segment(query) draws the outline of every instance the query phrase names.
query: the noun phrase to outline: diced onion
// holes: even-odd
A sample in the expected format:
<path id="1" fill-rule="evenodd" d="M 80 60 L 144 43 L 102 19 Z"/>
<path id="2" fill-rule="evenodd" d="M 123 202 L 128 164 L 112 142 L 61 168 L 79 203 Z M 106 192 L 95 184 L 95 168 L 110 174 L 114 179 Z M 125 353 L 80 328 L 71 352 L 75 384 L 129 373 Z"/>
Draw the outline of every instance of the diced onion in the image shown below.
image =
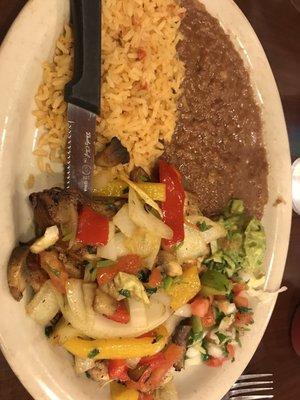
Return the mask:
<path id="1" fill-rule="evenodd" d="M 57 297 L 61 295 L 55 290 L 50 280 L 47 280 L 44 284 L 38 293 L 36 293 L 34 297 L 26 307 L 26 310 L 30 317 L 34 319 L 38 323 L 43 326 L 47 324 L 52 320 L 59 310 L 59 305 Z"/>
<path id="2" fill-rule="evenodd" d="M 129 186 L 131 190 L 135 191 L 145 202 L 147 204 L 157 211 L 160 215 L 161 216 L 162 216 L 162 212 L 160 208 L 157 203 L 153 200 L 152 200 L 150 196 L 137 185 L 133 182 L 129 180 L 126 176 L 121 176 L 121 179 L 126 182 Z"/>
<path id="3" fill-rule="evenodd" d="M 74 368 L 77 375 L 82 374 L 91 369 L 95 366 L 95 362 L 93 359 L 89 358 L 85 359 L 75 356 Z"/>
<path id="4" fill-rule="evenodd" d="M 201 215 L 192 215 L 185 218 L 191 223 L 195 225 L 199 224 L 204 223 L 208 229 L 201 231 L 200 232 L 206 244 L 207 243 L 208 244 L 218 239 L 226 236 L 226 230 L 221 224 Z"/>
<path id="5" fill-rule="evenodd" d="M 150 304 L 145 306 L 141 303 L 145 308 L 145 313 L 146 317 L 139 316 L 136 311 L 137 307 L 137 303 L 129 302 L 130 322 L 127 324 L 122 324 L 111 320 L 97 313 L 93 309 L 93 300 L 95 295 L 96 285 L 88 283 L 83 283 L 79 280 L 71 279 L 68 281 L 78 281 L 69 285 L 72 289 L 72 296 L 67 296 L 68 304 L 64 305 L 64 301 L 60 302 L 61 310 L 66 320 L 70 322 L 72 326 L 83 334 L 93 338 L 135 337 L 154 329 L 165 322 L 172 313 L 168 305 L 168 297 L 161 293 L 153 294 L 150 298 Z M 85 314 L 82 319 L 82 311 L 85 310 Z"/>
<path id="6" fill-rule="evenodd" d="M 47 249 L 52 246 L 58 241 L 59 237 L 59 231 L 56 225 L 53 226 L 49 227 L 48 227 L 45 232 L 43 236 L 36 240 L 30 247 L 30 251 L 33 253 L 37 254 Z"/>
<path id="7" fill-rule="evenodd" d="M 181 307 L 175 311 L 175 315 L 178 316 L 187 318 L 191 317 L 192 313 L 191 307 L 190 304 L 185 304 L 185 305 Z"/>
<path id="8" fill-rule="evenodd" d="M 129 211 L 128 204 L 125 204 L 118 212 L 113 218 L 113 220 L 114 224 L 118 227 L 123 234 L 128 237 L 132 237 L 137 227 L 134 223 L 130 218 L 129 215 Z"/>
<path id="9" fill-rule="evenodd" d="M 99 247 L 97 251 L 97 255 L 103 258 L 110 260 L 115 261 L 120 257 L 124 255 L 128 254 L 128 250 L 125 245 L 125 240 L 126 238 L 124 234 L 120 232 L 119 232 L 114 235 L 114 236 L 105 246 L 101 247 Z"/>
<path id="10" fill-rule="evenodd" d="M 200 231 L 197 227 L 190 224 L 184 224 L 184 240 L 177 250 L 177 257 L 180 262 L 186 261 L 198 258 L 199 257 L 208 254 L 209 250 L 207 245 L 204 240 Z"/>
<path id="11" fill-rule="evenodd" d="M 146 211 L 142 203 L 135 192 L 132 188 L 130 188 L 128 197 L 129 211 L 129 215 L 133 222 L 137 225 L 151 232 L 155 235 L 161 238 L 170 239 L 173 237 L 173 232 L 171 228 L 166 225 L 163 221 L 156 217 L 151 213 Z"/>
<path id="12" fill-rule="evenodd" d="M 75 316 L 80 320 L 84 321 L 86 317 L 86 312 L 82 287 L 82 281 L 78 279 L 70 279 L 67 281 L 66 288 L 66 293 L 67 299 L 70 309 Z"/>
<path id="13" fill-rule="evenodd" d="M 220 346 L 216 345 L 212 343 L 209 343 L 207 347 L 208 354 L 211 356 L 215 358 L 223 358 L 224 356 L 223 352 Z"/>

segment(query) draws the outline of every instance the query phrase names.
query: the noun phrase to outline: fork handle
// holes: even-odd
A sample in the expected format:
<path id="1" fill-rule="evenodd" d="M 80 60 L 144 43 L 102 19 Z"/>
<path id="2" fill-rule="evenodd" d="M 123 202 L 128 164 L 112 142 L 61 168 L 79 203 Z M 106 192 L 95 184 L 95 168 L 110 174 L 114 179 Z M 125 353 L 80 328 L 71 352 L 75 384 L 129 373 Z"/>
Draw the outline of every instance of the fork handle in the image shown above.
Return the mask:
<path id="1" fill-rule="evenodd" d="M 101 1 L 97 0 L 71 0 L 71 15 L 74 33 L 74 72 L 73 79 L 65 86 L 65 98 L 66 102 L 76 105 L 96 114 L 99 114 L 100 108 L 100 89 L 99 84 L 100 80 L 101 36 Z"/>

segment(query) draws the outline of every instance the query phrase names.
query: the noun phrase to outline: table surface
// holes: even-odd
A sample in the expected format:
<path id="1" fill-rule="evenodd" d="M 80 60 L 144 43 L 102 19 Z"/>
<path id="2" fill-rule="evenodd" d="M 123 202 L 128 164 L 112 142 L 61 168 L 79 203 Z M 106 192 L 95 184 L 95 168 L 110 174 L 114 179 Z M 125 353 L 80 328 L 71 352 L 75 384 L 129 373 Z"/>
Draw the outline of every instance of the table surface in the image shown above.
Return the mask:
<path id="1" fill-rule="evenodd" d="M 250 21 L 258 36 L 266 52 L 275 76 L 279 88 L 287 123 L 293 159 L 300 156 L 300 0 L 235 0 Z M 300 264 L 300 216 L 293 215 L 293 219 L 289 252 L 283 282 L 288 287 L 288 291 L 280 295 L 275 310 L 263 339 L 246 371 L 253 373 L 266 373 L 273 372 L 274 378 L 275 400 L 295 400 L 300 399 L 300 357 L 296 356 L 292 349 L 289 334 L 292 316 L 300 301 Z M 11 400 L 20 399 L 27 400 L 32 399 L 15 376 L 2 355 L 0 353 L 0 399 Z M 9 27 L 27 0 L 0 0 L 0 43 L 4 37 Z"/>

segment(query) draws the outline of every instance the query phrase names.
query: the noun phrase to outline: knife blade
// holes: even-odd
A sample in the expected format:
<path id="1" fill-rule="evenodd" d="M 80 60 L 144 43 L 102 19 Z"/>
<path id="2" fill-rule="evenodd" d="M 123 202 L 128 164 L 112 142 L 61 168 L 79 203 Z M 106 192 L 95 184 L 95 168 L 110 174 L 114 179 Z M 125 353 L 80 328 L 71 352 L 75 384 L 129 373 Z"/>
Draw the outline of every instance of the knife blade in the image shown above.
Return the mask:
<path id="1" fill-rule="evenodd" d="M 66 85 L 65 92 L 65 99 L 68 104 L 67 113 L 68 126 L 67 133 L 67 151 L 65 175 L 65 185 L 67 189 L 74 189 L 78 190 L 86 195 L 90 196 L 92 191 L 92 178 L 94 166 L 94 148 L 95 140 L 96 120 L 100 110 L 100 79 L 101 51 L 99 52 L 101 45 L 101 2 L 98 0 L 71 0 L 71 13 L 74 35 L 74 70 L 73 79 Z"/>

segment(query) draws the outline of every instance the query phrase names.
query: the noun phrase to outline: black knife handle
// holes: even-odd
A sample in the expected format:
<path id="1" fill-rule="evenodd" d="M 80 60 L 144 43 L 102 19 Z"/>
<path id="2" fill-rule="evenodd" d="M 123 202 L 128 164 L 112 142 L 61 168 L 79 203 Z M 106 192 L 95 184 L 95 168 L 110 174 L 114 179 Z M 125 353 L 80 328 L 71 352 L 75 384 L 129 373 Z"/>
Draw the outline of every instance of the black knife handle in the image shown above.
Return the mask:
<path id="1" fill-rule="evenodd" d="M 73 26 L 75 47 L 74 48 L 74 72 L 73 79 L 65 86 L 65 98 L 66 102 L 76 105 L 96 114 L 100 114 L 100 90 L 101 36 L 101 17 L 101 1 L 97 0 L 71 0 L 71 15 Z"/>

